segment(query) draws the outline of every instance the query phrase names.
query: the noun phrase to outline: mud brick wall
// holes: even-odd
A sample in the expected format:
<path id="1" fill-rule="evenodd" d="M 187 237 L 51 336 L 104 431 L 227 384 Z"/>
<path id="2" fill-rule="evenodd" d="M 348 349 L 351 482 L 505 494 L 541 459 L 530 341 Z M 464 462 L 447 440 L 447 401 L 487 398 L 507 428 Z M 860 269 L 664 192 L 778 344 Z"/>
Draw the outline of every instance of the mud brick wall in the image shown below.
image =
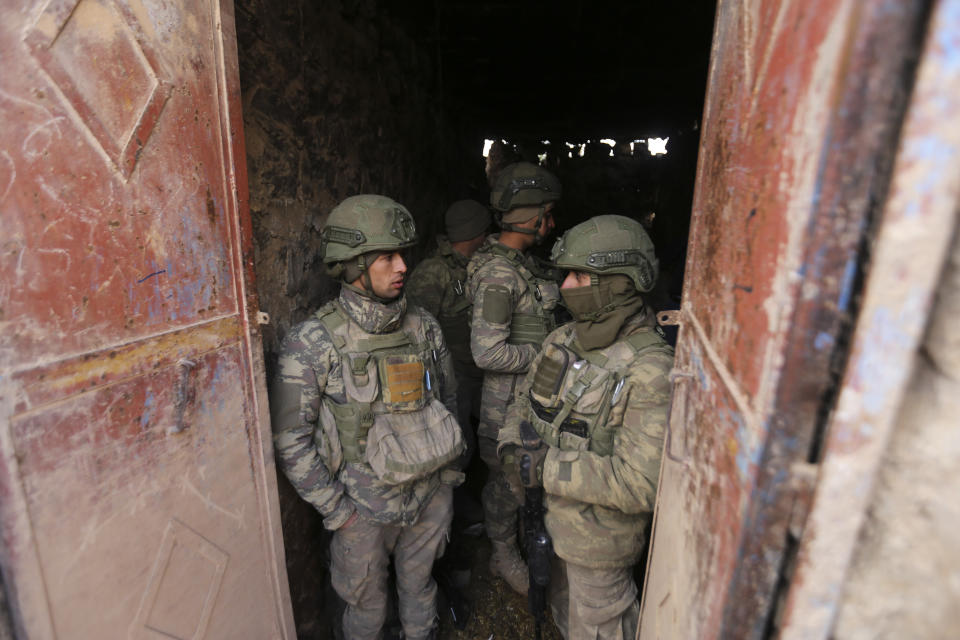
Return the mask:
<path id="1" fill-rule="evenodd" d="M 357 193 L 382 193 L 408 206 L 422 228 L 430 229 L 444 208 L 451 177 L 443 149 L 451 148 L 439 109 L 434 68 L 426 52 L 370 0 L 337 2 L 240 0 L 236 7 L 251 213 L 255 240 L 255 268 L 261 309 L 272 319 L 263 332 L 268 379 L 275 367 L 276 349 L 285 332 L 336 293 L 337 287 L 324 273 L 318 232 L 330 211 L 340 200 Z M 326 538 L 319 515 L 296 495 L 291 486 L 280 477 L 280 497 L 289 577 L 299 639 L 327 638 L 331 624 L 328 598 L 324 595 Z"/>

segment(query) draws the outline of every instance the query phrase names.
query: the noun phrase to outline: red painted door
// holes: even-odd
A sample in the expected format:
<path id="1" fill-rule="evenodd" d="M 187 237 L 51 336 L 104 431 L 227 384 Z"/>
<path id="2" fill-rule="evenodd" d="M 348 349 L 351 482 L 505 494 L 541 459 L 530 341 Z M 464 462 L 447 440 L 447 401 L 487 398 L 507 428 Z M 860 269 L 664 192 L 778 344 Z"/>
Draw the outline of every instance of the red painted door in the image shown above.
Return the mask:
<path id="1" fill-rule="evenodd" d="M 0 486 L 4 575 L 17 632 L 30 638 L 293 638 L 261 359 L 250 278 L 252 261 L 232 3 L 228 0 L 3 0 L 0 11 L 0 213 Z"/>
<path id="2" fill-rule="evenodd" d="M 804 0 L 721 2 L 718 7 L 702 133 L 675 368 L 672 408 L 642 610 L 640 638 L 752 639 L 775 637 L 779 625 L 778 604 L 790 576 L 821 459 L 822 438 L 856 308 L 854 295 L 869 258 L 864 241 L 882 204 L 912 76 L 911 56 L 923 31 L 924 3 L 845 0 Z"/>

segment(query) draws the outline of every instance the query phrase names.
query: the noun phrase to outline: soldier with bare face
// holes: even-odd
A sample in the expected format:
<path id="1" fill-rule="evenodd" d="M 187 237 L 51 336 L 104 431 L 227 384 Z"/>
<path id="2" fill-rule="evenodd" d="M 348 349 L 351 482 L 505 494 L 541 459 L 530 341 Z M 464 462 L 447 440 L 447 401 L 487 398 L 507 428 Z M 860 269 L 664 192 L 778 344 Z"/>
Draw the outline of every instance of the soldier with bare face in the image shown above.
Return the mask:
<path id="1" fill-rule="evenodd" d="M 553 210 L 561 195 L 560 182 L 549 171 L 531 163 L 521 162 L 506 166 L 498 175 L 491 194 L 491 205 L 499 213 L 498 222 L 503 231 L 490 237 L 476 253 L 468 266 L 468 291 L 474 303 L 471 330 L 471 350 L 475 361 L 484 372 L 480 425 L 478 429 L 478 451 L 490 472 L 482 494 L 486 530 L 492 544 L 491 572 L 502 577 L 518 592 L 526 593 L 528 586 L 527 569 L 519 554 L 516 540 L 518 503 L 511 492 L 496 452 L 497 438 L 516 387 L 528 369 L 546 336 L 554 327 L 554 310 L 559 299 L 558 283 L 542 272 L 527 251 L 551 233 L 554 227 Z"/>
<path id="2" fill-rule="evenodd" d="M 418 307 L 408 306 L 404 292 L 407 267 L 402 251 L 416 242 L 413 218 L 404 207 L 384 196 L 365 195 L 348 198 L 332 211 L 323 230 L 324 258 L 332 275 L 343 282 L 338 298 L 320 308 L 312 317 L 292 329 L 284 341 L 271 400 L 275 446 L 280 466 L 300 495 L 323 514 L 325 528 L 335 531 L 331 543 L 331 581 L 346 605 L 342 621 L 344 636 L 351 639 L 381 638 L 387 611 L 388 562 L 392 554 L 396 570 L 399 612 L 406 639 L 435 638 L 437 626 L 437 586 L 430 574 L 435 560 L 443 553 L 452 517 L 452 488 L 464 479 L 455 462 L 465 448 L 456 416 L 456 392 L 452 361 L 436 320 Z"/>

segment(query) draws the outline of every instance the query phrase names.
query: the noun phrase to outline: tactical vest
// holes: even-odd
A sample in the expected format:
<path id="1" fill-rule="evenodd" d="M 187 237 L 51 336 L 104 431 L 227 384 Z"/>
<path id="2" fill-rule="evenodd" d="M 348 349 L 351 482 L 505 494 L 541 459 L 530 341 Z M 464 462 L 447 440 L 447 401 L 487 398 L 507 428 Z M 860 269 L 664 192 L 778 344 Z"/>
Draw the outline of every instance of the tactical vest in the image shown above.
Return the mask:
<path id="1" fill-rule="evenodd" d="M 551 446 L 566 450 L 587 450 L 603 456 L 612 455 L 614 436 L 620 424 L 611 424 L 609 418 L 611 411 L 625 392 L 625 379 L 629 368 L 642 353 L 670 348 L 653 327 L 645 327 L 619 342 L 605 354 L 599 351 L 580 351 L 575 344 L 575 333 L 571 331 L 565 342 L 547 344 L 533 377 L 529 391 L 530 409 L 528 418 L 542 439 Z"/>
<path id="2" fill-rule="evenodd" d="M 330 336 L 341 364 L 341 374 L 347 402 L 341 404 L 324 394 L 321 403 L 321 419 L 327 428 L 333 426 L 337 432 L 344 462 L 368 463 L 380 479 L 390 484 L 400 484 L 425 476 L 455 460 L 465 448 L 460 429 L 454 417 L 439 400 L 438 390 L 440 366 L 438 355 L 425 335 L 422 322 L 405 318 L 401 330 L 384 334 L 369 334 L 352 321 L 338 302 L 332 301 L 316 312 L 316 316 Z"/>
<path id="3" fill-rule="evenodd" d="M 489 247 L 489 252 L 494 255 L 498 255 L 510 261 L 520 276 L 524 279 L 536 302 L 534 313 L 527 313 L 513 312 L 511 316 L 510 331 L 507 341 L 511 345 L 532 344 L 539 347 L 556 326 L 553 308 L 547 309 L 543 304 L 543 289 L 549 287 L 556 291 L 555 298 L 559 300 L 559 289 L 556 282 L 537 277 L 524 263 L 516 260 L 516 251 L 496 242 Z"/>
<path id="4" fill-rule="evenodd" d="M 470 351 L 470 326 L 472 310 L 472 304 L 466 293 L 466 267 L 458 263 L 457 258 L 453 254 L 453 249 L 448 247 L 440 256 L 451 273 L 451 279 L 443 299 L 454 301 L 450 304 L 441 307 L 437 320 L 440 325 L 448 347 L 455 360 L 465 363 L 472 363 L 473 359 Z"/>

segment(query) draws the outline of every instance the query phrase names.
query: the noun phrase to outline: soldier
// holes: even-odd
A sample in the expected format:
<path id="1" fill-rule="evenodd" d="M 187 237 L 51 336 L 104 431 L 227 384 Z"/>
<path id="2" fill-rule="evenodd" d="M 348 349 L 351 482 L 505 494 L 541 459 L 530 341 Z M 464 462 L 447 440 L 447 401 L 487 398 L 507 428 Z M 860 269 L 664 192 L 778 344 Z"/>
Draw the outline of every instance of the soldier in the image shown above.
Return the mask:
<path id="1" fill-rule="evenodd" d="M 517 393 L 518 398 L 501 433 L 499 453 L 510 467 L 515 486 L 544 487 L 546 512 L 545 523 L 567 578 L 559 585 L 551 585 L 554 618 L 566 638 L 635 638 L 639 609 L 632 569 L 646 545 L 645 532 L 655 501 L 670 392 L 669 376 L 674 354 L 657 327 L 653 311 L 644 304 L 640 294 L 652 290 L 657 276 L 658 264 L 651 241 L 639 223 L 623 216 L 605 215 L 588 220 L 569 230 L 554 246 L 550 259 L 567 273 L 559 292 L 575 320 L 551 332 Z"/>
<path id="2" fill-rule="evenodd" d="M 399 611 L 405 638 L 435 638 L 437 615 L 437 587 L 430 573 L 436 558 L 442 555 L 452 516 L 452 489 L 464 476 L 451 465 L 465 448 L 456 419 L 455 385 L 452 362 L 437 321 L 419 308 L 407 305 L 403 290 L 406 267 L 401 251 L 416 243 L 414 223 L 409 211 L 391 199 L 373 194 L 349 197 L 332 211 L 322 232 L 324 260 L 331 274 L 343 281 L 339 297 L 319 309 L 311 318 L 291 329 L 283 344 L 272 399 L 274 440 L 280 466 L 300 495 L 323 514 L 325 528 L 334 531 L 331 543 L 331 583 L 346 605 L 342 620 L 344 636 L 351 639 L 379 638 L 386 616 L 388 559 L 392 553 L 396 569 Z"/>
<path id="3" fill-rule="evenodd" d="M 516 541 L 518 503 L 507 485 L 501 464 L 496 454 L 497 437 L 517 385 L 535 357 L 544 338 L 554 327 L 553 311 L 559 300 L 559 285 L 545 273 L 527 253 L 531 247 L 542 242 L 554 227 L 553 210 L 561 194 L 560 182 L 548 171 L 532 163 L 520 162 L 505 167 L 498 176 L 491 194 L 491 204 L 498 214 L 501 233 L 490 236 L 468 264 L 468 291 L 474 304 L 471 333 L 471 349 L 475 362 L 484 372 L 480 423 L 478 429 L 478 452 L 490 471 L 482 493 L 486 530 L 492 544 L 491 573 L 501 576 L 518 592 L 526 593 L 528 585 L 527 570 L 519 554 Z"/>
<path id="4" fill-rule="evenodd" d="M 416 267 L 410 276 L 406 290 L 408 299 L 431 313 L 440 323 L 446 343 L 452 354 L 457 379 L 459 420 L 467 446 L 460 467 L 465 469 L 477 445 L 471 419 L 480 415 L 480 398 L 483 373 L 476 365 L 470 350 L 470 325 L 472 306 L 466 294 L 467 275 L 466 270 L 470 258 L 483 243 L 492 219 L 487 207 L 474 200 L 459 200 L 447 209 L 445 216 L 446 235 L 438 235 L 436 252 Z"/>

